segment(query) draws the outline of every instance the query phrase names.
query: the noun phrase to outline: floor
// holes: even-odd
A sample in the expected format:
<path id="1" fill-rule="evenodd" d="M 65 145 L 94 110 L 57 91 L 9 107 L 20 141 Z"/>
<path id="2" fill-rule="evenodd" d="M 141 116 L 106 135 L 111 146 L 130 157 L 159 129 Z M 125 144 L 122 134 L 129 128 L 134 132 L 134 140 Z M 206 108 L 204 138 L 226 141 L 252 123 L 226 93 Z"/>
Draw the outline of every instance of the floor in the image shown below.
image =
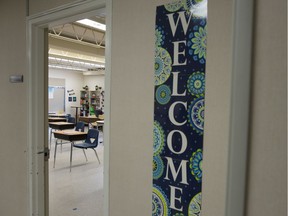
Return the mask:
<path id="1" fill-rule="evenodd" d="M 55 168 L 53 168 L 53 161 L 55 144 L 55 140 L 52 139 L 52 145 L 50 154 L 49 169 L 49 210 L 49 216 L 103 216 L 103 166 L 104 146 L 102 142 L 103 138 L 102 132 L 99 139 L 101 141 L 96 149 L 101 163 L 100 166 L 93 150 L 86 150 L 86 154 L 88 159 L 87 163 L 82 150 L 81 149 L 73 148 L 72 172 L 69 171 L 70 151 L 70 144 L 63 144 L 62 151 L 60 146 L 57 146 L 57 155 Z"/>

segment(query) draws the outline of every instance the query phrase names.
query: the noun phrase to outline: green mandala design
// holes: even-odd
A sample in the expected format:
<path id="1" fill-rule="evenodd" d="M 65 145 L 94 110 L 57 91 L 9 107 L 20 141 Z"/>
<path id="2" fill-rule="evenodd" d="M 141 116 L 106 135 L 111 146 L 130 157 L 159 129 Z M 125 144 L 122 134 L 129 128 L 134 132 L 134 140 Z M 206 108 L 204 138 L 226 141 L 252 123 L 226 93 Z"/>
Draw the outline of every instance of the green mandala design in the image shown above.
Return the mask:
<path id="1" fill-rule="evenodd" d="M 171 73 L 172 65 L 172 61 L 171 57 L 168 52 L 164 49 L 160 47 L 157 47 L 155 51 L 155 76 L 154 74 L 155 80 L 155 85 L 157 86 L 162 84 L 167 81 Z"/>
<path id="2" fill-rule="evenodd" d="M 190 164 L 189 166 L 191 170 L 191 174 L 193 175 L 197 182 L 201 182 L 202 180 L 202 164 L 203 158 L 202 149 L 197 149 L 197 151 L 195 152 L 193 152 L 192 157 L 190 159 Z"/>
<path id="3" fill-rule="evenodd" d="M 201 214 L 201 205 L 202 201 L 201 203 L 202 197 L 201 192 L 199 193 L 193 197 L 191 201 L 190 202 L 188 212 L 188 216 L 200 216 Z"/>
<path id="4" fill-rule="evenodd" d="M 152 216 L 169 216 L 170 214 L 170 210 L 168 207 L 169 205 L 168 200 L 165 194 L 159 186 L 153 185 L 152 202 Z"/>
<path id="5" fill-rule="evenodd" d="M 193 95 L 197 97 L 199 97 L 204 96 L 205 90 L 205 74 L 202 72 L 196 72 L 189 76 L 189 77 L 187 81 L 187 87 L 189 92 Z"/>
<path id="6" fill-rule="evenodd" d="M 154 151 L 154 155 L 159 155 L 162 151 L 164 147 L 165 136 L 164 131 L 162 127 L 159 123 L 160 122 L 154 121 L 153 137 L 154 143 L 153 147 Z"/>
<path id="7" fill-rule="evenodd" d="M 176 1 L 175 1 L 171 3 L 169 3 L 165 5 L 164 6 L 167 11 L 172 12 L 178 11 L 183 5 L 183 0 L 178 0 Z"/>
<path id="8" fill-rule="evenodd" d="M 155 46 L 158 47 L 162 45 L 163 41 L 163 36 L 161 30 L 157 29 L 155 29 L 155 37 L 156 41 L 155 42 Z"/>
<path id="9" fill-rule="evenodd" d="M 207 26 L 206 24 L 204 28 L 200 27 L 199 26 L 199 31 L 194 34 L 195 36 L 191 39 L 192 43 L 193 44 L 191 48 L 194 50 L 194 54 L 196 55 L 200 58 L 204 57 L 202 58 L 206 59 L 206 55 L 207 39 Z"/>

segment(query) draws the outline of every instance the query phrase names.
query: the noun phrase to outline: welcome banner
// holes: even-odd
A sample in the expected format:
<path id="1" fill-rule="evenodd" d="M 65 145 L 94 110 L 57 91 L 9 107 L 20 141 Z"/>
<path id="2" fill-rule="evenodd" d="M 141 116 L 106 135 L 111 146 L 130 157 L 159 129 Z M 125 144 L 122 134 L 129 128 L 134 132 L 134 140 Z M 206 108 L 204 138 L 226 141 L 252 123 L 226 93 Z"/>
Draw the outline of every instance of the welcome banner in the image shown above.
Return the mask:
<path id="1" fill-rule="evenodd" d="M 199 216 L 201 209 L 202 156 L 203 152 L 204 105 L 205 83 L 206 41 L 206 35 L 207 31 L 206 24 L 207 5 L 205 0 L 179 0 L 162 6 L 157 7 L 155 33 L 156 37 L 155 48 L 155 92 L 154 115 L 154 132 L 153 179 L 153 190 L 152 197 L 153 211 L 152 216 Z"/>

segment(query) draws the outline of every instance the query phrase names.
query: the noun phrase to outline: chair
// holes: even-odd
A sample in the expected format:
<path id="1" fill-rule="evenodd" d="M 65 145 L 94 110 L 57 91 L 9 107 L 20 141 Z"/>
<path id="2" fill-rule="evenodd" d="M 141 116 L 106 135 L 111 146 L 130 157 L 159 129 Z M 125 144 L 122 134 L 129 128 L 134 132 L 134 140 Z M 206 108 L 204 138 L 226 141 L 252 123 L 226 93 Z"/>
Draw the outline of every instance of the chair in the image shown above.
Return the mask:
<path id="1" fill-rule="evenodd" d="M 67 122 L 72 123 L 74 123 L 75 125 L 76 121 L 75 117 L 68 116 L 70 117 L 67 118 Z"/>
<path id="2" fill-rule="evenodd" d="M 85 124 L 86 123 L 79 121 L 81 122 L 77 122 L 75 129 L 75 131 L 79 131 L 84 132 Z"/>
<path id="3" fill-rule="evenodd" d="M 85 123 L 80 121 L 79 123 L 78 121 L 75 127 L 75 131 L 79 131 L 84 132 L 85 127 Z M 56 155 L 57 149 L 57 145 L 59 145 L 58 140 L 56 140 L 55 144 L 54 159 L 54 163 L 53 168 L 55 168 Z M 62 151 L 62 145 L 63 143 L 67 144 L 65 143 L 71 143 L 69 142 L 62 142 L 62 139 L 60 143 L 61 145 L 61 153 Z M 73 119 L 70 119 L 70 121 L 73 121 Z M 71 118 L 73 118 L 72 116 Z M 74 119 L 75 121 L 75 118 Z"/>
<path id="4" fill-rule="evenodd" d="M 99 131 L 96 129 L 91 128 L 91 129 L 88 130 L 88 133 L 86 139 L 83 143 L 75 144 L 73 144 L 73 147 L 82 149 L 86 159 L 86 163 L 88 160 L 85 151 L 85 149 L 92 149 L 94 152 L 98 160 L 98 161 L 100 165 L 100 161 L 97 153 L 95 148 L 98 146 Z"/>

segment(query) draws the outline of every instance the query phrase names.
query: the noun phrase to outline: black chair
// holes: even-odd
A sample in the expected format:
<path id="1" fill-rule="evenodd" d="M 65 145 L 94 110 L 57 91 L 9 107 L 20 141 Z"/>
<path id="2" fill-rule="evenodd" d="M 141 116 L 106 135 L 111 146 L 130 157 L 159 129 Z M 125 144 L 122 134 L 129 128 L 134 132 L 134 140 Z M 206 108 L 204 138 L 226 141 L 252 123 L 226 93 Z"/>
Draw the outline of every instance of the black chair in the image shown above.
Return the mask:
<path id="1" fill-rule="evenodd" d="M 79 131 L 84 132 L 85 127 L 85 123 L 80 121 L 81 122 L 77 122 L 75 129 L 75 131 Z"/>
<path id="2" fill-rule="evenodd" d="M 87 158 L 85 151 L 85 149 L 92 149 L 94 152 L 98 160 L 98 161 L 100 165 L 100 161 L 97 153 L 95 148 L 98 146 L 99 131 L 96 129 L 91 128 L 91 129 L 88 130 L 88 133 L 85 141 L 82 143 L 77 144 L 73 144 L 73 147 L 82 149 L 86 159 L 86 163 L 88 161 Z"/>
<path id="3" fill-rule="evenodd" d="M 67 122 L 72 123 L 74 123 L 75 125 L 76 121 L 75 117 L 71 117 L 71 116 L 67 118 Z"/>

